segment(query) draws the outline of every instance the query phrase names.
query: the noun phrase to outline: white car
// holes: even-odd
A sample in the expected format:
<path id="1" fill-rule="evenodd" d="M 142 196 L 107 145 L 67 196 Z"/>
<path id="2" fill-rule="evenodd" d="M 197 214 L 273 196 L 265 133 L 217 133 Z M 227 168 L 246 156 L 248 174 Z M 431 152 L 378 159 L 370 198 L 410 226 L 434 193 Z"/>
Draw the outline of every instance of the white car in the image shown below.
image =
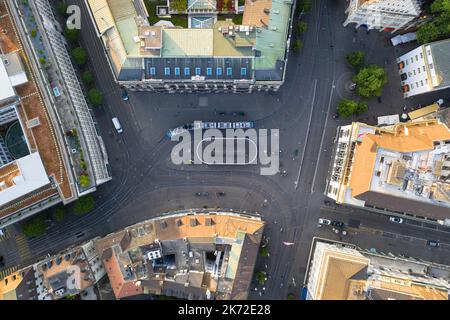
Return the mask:
<path id="1" fill-rule="evenodd" d="M 398 224 L 403 223 L 403 219 L 398 217 L 390 217 L 389 219 L 391 222 L 398 223 Z"/>
<path id="2" fill-rule="evenodd" d="M 319 217 L 318 223 L 322 225 L 331 225 L 331 220 L 320 218 Z"/>

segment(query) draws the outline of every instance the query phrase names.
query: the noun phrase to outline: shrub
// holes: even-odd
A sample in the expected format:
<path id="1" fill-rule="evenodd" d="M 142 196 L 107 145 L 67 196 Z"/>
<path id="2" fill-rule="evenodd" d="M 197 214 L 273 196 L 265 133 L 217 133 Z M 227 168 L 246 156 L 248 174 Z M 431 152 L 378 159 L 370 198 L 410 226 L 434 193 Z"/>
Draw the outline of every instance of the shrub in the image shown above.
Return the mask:
<path id="1" fill-rule="evenodd" d="M 79 30 L 75 29 L 70 29 L 66 27 L 64 31 L 64 34 L 67 40 L 71 43 L 75 43 L 78 39 Z"/>
<path id="2" fill-rule="evenodd" d="M 302 41 L 300 40 L 295 40 L 293 46 L 293 51 L 297 53 L 302 49 L 303 45 Z"/>
<path id="3" fill-rule="evenodd" d="M 45 220 L 45 216 L 41 214 L 42 215 L 35 216 L 25 221 L 22 225 L 22 232 L 28 237 L 33 237 L 41 235 L 45 233 L 46 225 Z"/>
<path id="4" fill-rule="evenodd" d="M 256 278 L 257 282 L 261 285 L 264 285 L 266 281 L 266 273 L 262 271 L 260 271 L 256 273 Z"/>
<path id="5" fill-rule="evenodd" d="M 267 257 L 269 256 L 269 252 L 267 248 L 265 247 L 261 247 L 259 251 L 260 256 L 263 257 Z"/>
<path id="6" fill-rule="evenodd" d="M 37 35 L 37 30 L 36 29 L 32 29 L 31 33 L 31 37 L 35 38 Z"/>
<path id="7" fill-rule="evenodd" d="M 82 77 L 83 82 L 87 85 L 90 85 L 93 81 L 94 77 L 91 71 L 87 70 L 83 72 Z"/>
<path id="8" fill-rule="evenodd" d="M 87 213 L 93 210 L 94 208 L 94 199 L 92 195 L 88 195 L 80 198 L 75 202 L 74 211 L 76 215 L 82 215 Z"/>
<path id="9" fill-rule="evenodd" d="M 364 65 L 365 57 L 365 53 L 361 51 L 356 51 L 347 55 L 346 58 L 347 62 L 352 66 L 356 68 L 359 68 L 363 66 Z"/>
<path id="10" fill-rule="evenodd" d="M 339 115 L 345 118 L 349 117 L 355 114 L 360 114 L 366 112 L 368 108 L 366 103 L 361 101 L 359 102 L 347 99 L 343 99 L 339 101 L 337 112 L 338 111 Z"/>
<path id="11" fill-rule="evenodd" d="M 88 175 L 81 175 L 79 178 L 79 180 L 81 187 L 85 188 L 89 186 L 90 184 L 90 180 Z"/>
<path id="12" fill-rule="evenodd" d="M 87 61 L 87 55 L 86 51 L 82 48 L 80 47 L 78 47 L 72 50 L 72 56 L 76 64 L 80 65 L 84 65 Z"/>
<path id="13" fill-rule="evenodd" d="M 300 21 L 298 24 L 297 28 L 297 32 L 299 33 L 303 33 L 306 32 L 307 28 L 307 23 L 304 21 Z"/>
<path id="14" fill-rule="evenodd" d="M 103 97 L 102 93 L 98 90 L 94 88 L 88 91 L 88 98 L 90 102 L 93 106 L 97 106 L 101 105 L 103 101 Z"/>

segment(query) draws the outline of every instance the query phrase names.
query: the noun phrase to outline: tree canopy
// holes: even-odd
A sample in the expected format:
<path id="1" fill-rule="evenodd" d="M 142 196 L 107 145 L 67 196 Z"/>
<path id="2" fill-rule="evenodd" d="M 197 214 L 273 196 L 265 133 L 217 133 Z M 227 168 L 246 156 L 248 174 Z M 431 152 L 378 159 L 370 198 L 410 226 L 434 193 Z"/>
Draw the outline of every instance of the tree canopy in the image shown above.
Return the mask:
<path id="1" fill-rule="evenodd" d="M 435 0 L 431 6 L 431 12 L 434 16 L 431 20 L 420 27 L 417 33 L 417 39 L 420 44 L 423 44 L 450 37 L 450 0 Z"/>
<path id="2" fill-rule="evenodd" d="M 75 202 L 74 210 L 75 214 L 80 215 L 87 213 L 93 210 L 94 208 L 94 199 L 92 195 L 88 195 L 80 198 Z"/>
<path id="3" fill-rule="evenodd" d="M 88 98 L 90 102 L 93 106 L 97 106 L 101 105 L 103 101 L 103 97 L 102 93 L 98 90 L 94 88 L 88 91 Z"/>
<path id="4" fill-rule="evenodd" d="M 346 57 L 347 62 L 352 66 L 356 68 L 362 67 L 364 65 L 365 57 L 365 53 L 361 51 L 354 51 L 356 52 L 349 53 Z"/>
<path id="5" fill-rule="evenodd" d="M 360 101 L 356 101 L 348 99 L 343 99 L 339 101 L 339 102 L 337 110 L 340 116 L 344 117 L 345 118 L 349 117 L 355 114 L 357 115 L 366 112 L 368 109 L 367 103 Z"/>
<path id="6" fill-rule="evenodd" d="M 382 89 L 387 82 L 386 70 L 376 65 L 370 65 L 361 69 L 358 73 L 353 79 L 357 86 L 357 93 L 362 97 L 368 97 L 381 96 Z"/>
<path id="7" fill-rule="evenodd" d="M 78 47 L 72 50 L 72 56 L 76 64 L 80 65 L 84 65 L 87 61 L 87 55 L 86 51 L 82 48 L 80 47 Z"/>

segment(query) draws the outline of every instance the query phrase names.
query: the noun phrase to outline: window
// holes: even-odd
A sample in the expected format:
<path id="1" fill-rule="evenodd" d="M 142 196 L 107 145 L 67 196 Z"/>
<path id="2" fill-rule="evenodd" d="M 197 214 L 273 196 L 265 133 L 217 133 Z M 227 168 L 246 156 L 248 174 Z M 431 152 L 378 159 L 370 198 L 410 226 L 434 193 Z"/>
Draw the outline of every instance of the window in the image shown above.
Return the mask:
<path id="1" fill-rule="evenodd" d="M 184 74 L 185 76 L 189 76 L 190 74 L 190 68 L 189 67 L 185 67 L 184 70 Z"/>
<path id="2" fill-rule="evenodd" d="M 411 57 L 411 63 L 413 63 L 414 59 L 413 61 L 413 57 Z"/>
<path id="3" fill-rule="evenodd" d="M 244 66 L 242 69 L 241 67 L 241 76 L 245 76 L 247 72 L 247 70 Z"/>
<path id="4" fill-rule="evenodd" d="M 424 86 L 423 80 L 420 80 L 421 86 Z"/>
<path id="5" fill-rule="evenodd" d="M 150 75 L 156 75 L 156 68 L 155 67 L 151 67 L 150 70 Z"/>
<path id="6" fill-rule="evenodd" d="M 421 51 L 420 56 L 422 59 L 423 57 L 423 53 Z"/>
<path id="7" fill-rule="evenodd" d="M 232 68 L 231 67 L 227 67 L 226 71 L 228 76 L 231 76 L 232 74 Z"/>
<path id="8" fill-rule="evenodd" d="M 414 68 L 413 72 L 415 76 L 416 74 L 416 70 Z"/>
<path id="9" fill-rule="evenodd" d="M 222 68 L 221 67 L 217 67 L 216 72 L 217 76 L 221 76 L 222 74 Z"/>
<path id="10" fill-rule="evenodd" d="M 169 67 L 165 67 L 164 69 L 164 73 L 166 76 L 170 75 L 170 68 Z"/>
<path id="11" fill-rule="evenodd" d="M 423 71 L 425 72 L 426 71 L 426 67 L 424 65 L 423 67 Z"/>
<path id="12" fill-rule="evenodd" d="M 180 75 L 180 68 L 179 67 L 175 67 L 174 70 L 175 75 L 178 76 Z"/>
<path id="13" fill-rule="evenodd" d="M 406 65 L 410 64 L 409 63 L 407 59 L 405 62 L 406 62 Z"/>
<path id="14" fill-rule="evenodd" d="M 410 88 L 413 89 L 414 87 L 414 86 L 411 82 Z"/>
<path id="15" fill-rule="evenodd" d="M 421 69 L 419 68 L 417 69 L 418 73 L 421 73 Z"/>
<path id="16" fill-rule="evenodd" d="M 212 68 L 208 67 L 207 70 L 207 76 L 211 76 L 212 74 Z"/>
<path id="17" fill-rule="evenodd" d="M 416 61 L 418 61 L 418 55 L 415 55 Z"/>
<path id="18" fill-rule="evenodd" d="M 195 67 L 195 73 L 196 75 L 200 75 L 201 73 L 201 68 L 197 67 L 196 69 Z"/>

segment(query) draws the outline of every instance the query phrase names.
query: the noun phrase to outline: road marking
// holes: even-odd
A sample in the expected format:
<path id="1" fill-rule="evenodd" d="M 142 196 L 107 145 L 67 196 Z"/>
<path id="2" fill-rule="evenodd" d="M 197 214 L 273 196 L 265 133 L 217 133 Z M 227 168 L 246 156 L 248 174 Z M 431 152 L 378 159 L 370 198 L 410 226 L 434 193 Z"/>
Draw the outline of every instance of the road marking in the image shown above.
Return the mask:
<path id="1" fill-rule="evenodd" d="M 295 190 L 299 189 L 298 188 L 299 180 L 301 172 L 307 144 L 309 136 L 312 117 L 314 107 L 314 103 L 316 94 L 317 83 L 318 81 L 316 78 L 314 81 L 313 100 L 312 98 L 311 108 L 307 129 L 307 133 L 302 152 L 302 155 L 298 172 L 297 178 L 295 182 Z"/>
<path id="2" fill-rule="evenodd" d="M 321 140 L 319 148 L 319 151 L 316 163 L 313 179 L 311 187 L 311 193 L 315 192 L 314 191 L 314 187 L 319 163 L 322 150 L 322 147 L 324 142 L 324 138 L 327 127 L 328 119 L 330 117 L 328 117 L 330 110 L 333 94 L 335 87 L 335 83 L 333 78 L 331 89 L 329 101 L 325 120 L 324 128 L 322 133 Z"/>
<path id="3" fill-rule="evenodd" d="M 22 261 L 27 259 L 31 257 L 32 255 L 29 248 L 28 243 L 28 242 L 25 236 L 21 234 L 18 234 L 16 237 L 16 244 L 19 254 L 20 258 Z"/>

